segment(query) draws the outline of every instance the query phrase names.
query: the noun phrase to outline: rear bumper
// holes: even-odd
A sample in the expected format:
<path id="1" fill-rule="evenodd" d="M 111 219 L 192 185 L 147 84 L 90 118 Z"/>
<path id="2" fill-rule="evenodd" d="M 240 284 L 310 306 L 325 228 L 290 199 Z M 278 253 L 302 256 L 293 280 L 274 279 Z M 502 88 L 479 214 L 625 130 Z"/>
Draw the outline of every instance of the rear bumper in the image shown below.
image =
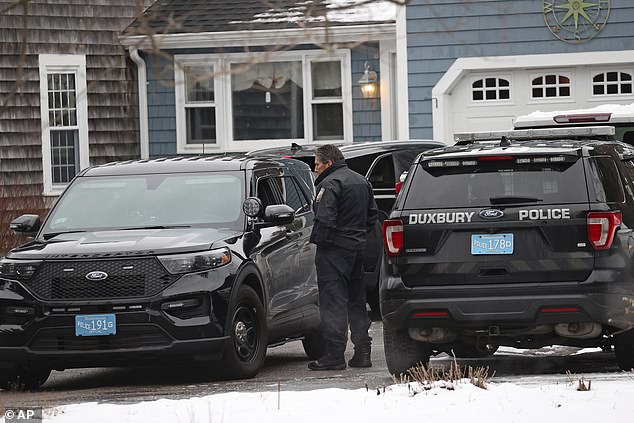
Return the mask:
<path id="1" fill-rule="evenodd" d="M 595 286 L 584 287 L 576 282 L 549 284 L 533 284 L 493 285 L 411 288 L 406 288 L 398 282 L 398 278 L 391 276 L 383 282 L 380 293 L 381 307 L 384 323 L 394 328 L 425 327 L 449 327 L 457 330 L 464 329 L 486 329 L 493 325 L 503 327 L 526 327 L 573 322 L 594 322 L 619 329 L 630 327 L 634 322 L 634 315 L 626 314 L 627 307 L 623 300 L 625 293 L 616 291 L 602 292 Z M 384 289 L 390 286 L 400 286 L 400 289 Z"/>

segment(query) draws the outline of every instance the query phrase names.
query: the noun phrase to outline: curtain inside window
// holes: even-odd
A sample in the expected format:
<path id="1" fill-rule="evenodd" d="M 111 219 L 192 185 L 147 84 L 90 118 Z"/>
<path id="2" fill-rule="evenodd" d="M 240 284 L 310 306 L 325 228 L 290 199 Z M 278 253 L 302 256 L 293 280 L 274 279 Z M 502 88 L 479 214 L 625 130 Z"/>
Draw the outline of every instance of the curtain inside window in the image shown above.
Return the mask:
<path id="1" fill-rule="evenodd" d="M 303 87 L 302 66 L 301 62 L 271 62 L 267 63 L 260 63 L 251 65 L 247 64 L 232 64 L 232 91 L 243 91 L 251 88 L 256 82 L 265 88 L 276 89 L 282 88 L 289 80 L 299 87 Z"/>

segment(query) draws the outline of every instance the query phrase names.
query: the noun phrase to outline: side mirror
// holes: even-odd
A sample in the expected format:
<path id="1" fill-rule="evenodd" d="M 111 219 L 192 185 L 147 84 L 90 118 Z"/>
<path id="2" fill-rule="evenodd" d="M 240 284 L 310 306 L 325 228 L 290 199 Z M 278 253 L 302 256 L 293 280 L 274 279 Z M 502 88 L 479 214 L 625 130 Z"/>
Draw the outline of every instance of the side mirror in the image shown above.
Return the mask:
<path id="1" fill-rule="evenodd" d="M 34 215 L 26 214 L 28 215 L 23 215 L 17 218 L 10 223 L 9 228 L 15 233 L 19 235 L 34 237 L 38 234 L 37 233 L 41 227 L 41 221 L 39 215 Z"/>
<path id="2" fill-rule="evenodd" d="M 263 220 L 267 223 L 275 225 L 282 225 L 292 223 L 295 217 L 295 212 L 289 205 L 284 204 L 282 205 L 271 205 L 266 207 Z"/>

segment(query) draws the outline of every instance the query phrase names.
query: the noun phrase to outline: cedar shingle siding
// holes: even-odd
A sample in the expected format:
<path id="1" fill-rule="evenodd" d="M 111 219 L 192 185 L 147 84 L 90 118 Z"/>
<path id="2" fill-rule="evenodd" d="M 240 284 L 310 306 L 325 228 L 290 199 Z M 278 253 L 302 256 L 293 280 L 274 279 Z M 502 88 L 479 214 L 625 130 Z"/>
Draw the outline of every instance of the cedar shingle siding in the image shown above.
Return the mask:
<path id="1" fill-rule="evenodd" d="M 90 166 L 117 160 L 137 158 L 137 130 L 136 87 L 132 72 L 135 68 L 129 61 L 125 51 L 118 41 L 118 35 L 138 14 L 135 0 L 32 0 L 24 2 L 0 0 L 0 118 L 0 255 L 25 240 L 12 235 L 8 229 L 9 222 L 22 214 L 31 213 L 43 216 L 56 197 L 43 197 L 42 150 L 41 121 L 40 117 L 39 54 L 85 54 L 88 92 L 88 131 Z"/>

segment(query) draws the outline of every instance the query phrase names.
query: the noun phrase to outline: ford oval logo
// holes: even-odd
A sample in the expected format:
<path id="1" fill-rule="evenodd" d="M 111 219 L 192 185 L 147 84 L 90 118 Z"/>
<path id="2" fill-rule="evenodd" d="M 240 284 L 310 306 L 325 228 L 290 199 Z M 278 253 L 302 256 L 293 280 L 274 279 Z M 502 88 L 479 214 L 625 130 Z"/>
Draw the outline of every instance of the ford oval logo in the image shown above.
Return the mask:
<path id="1" fill-rule="evenodd" d="M 494 209 L 484 209 L 486 210 L 481 210 L 479 213 L 480 217 L 484 218 L 485 219 L 496 219 L 500 218 L 504 216 L 504 212 L 500 210 Z"/>
<path id="2" fill-rule="evenodd" d="M 93 271 L 85 275 L 87 280 L 94 281 L 98 281 L 105 280 L 108 276 L 109 275 L 105 272 L 101 271 Z"/>

